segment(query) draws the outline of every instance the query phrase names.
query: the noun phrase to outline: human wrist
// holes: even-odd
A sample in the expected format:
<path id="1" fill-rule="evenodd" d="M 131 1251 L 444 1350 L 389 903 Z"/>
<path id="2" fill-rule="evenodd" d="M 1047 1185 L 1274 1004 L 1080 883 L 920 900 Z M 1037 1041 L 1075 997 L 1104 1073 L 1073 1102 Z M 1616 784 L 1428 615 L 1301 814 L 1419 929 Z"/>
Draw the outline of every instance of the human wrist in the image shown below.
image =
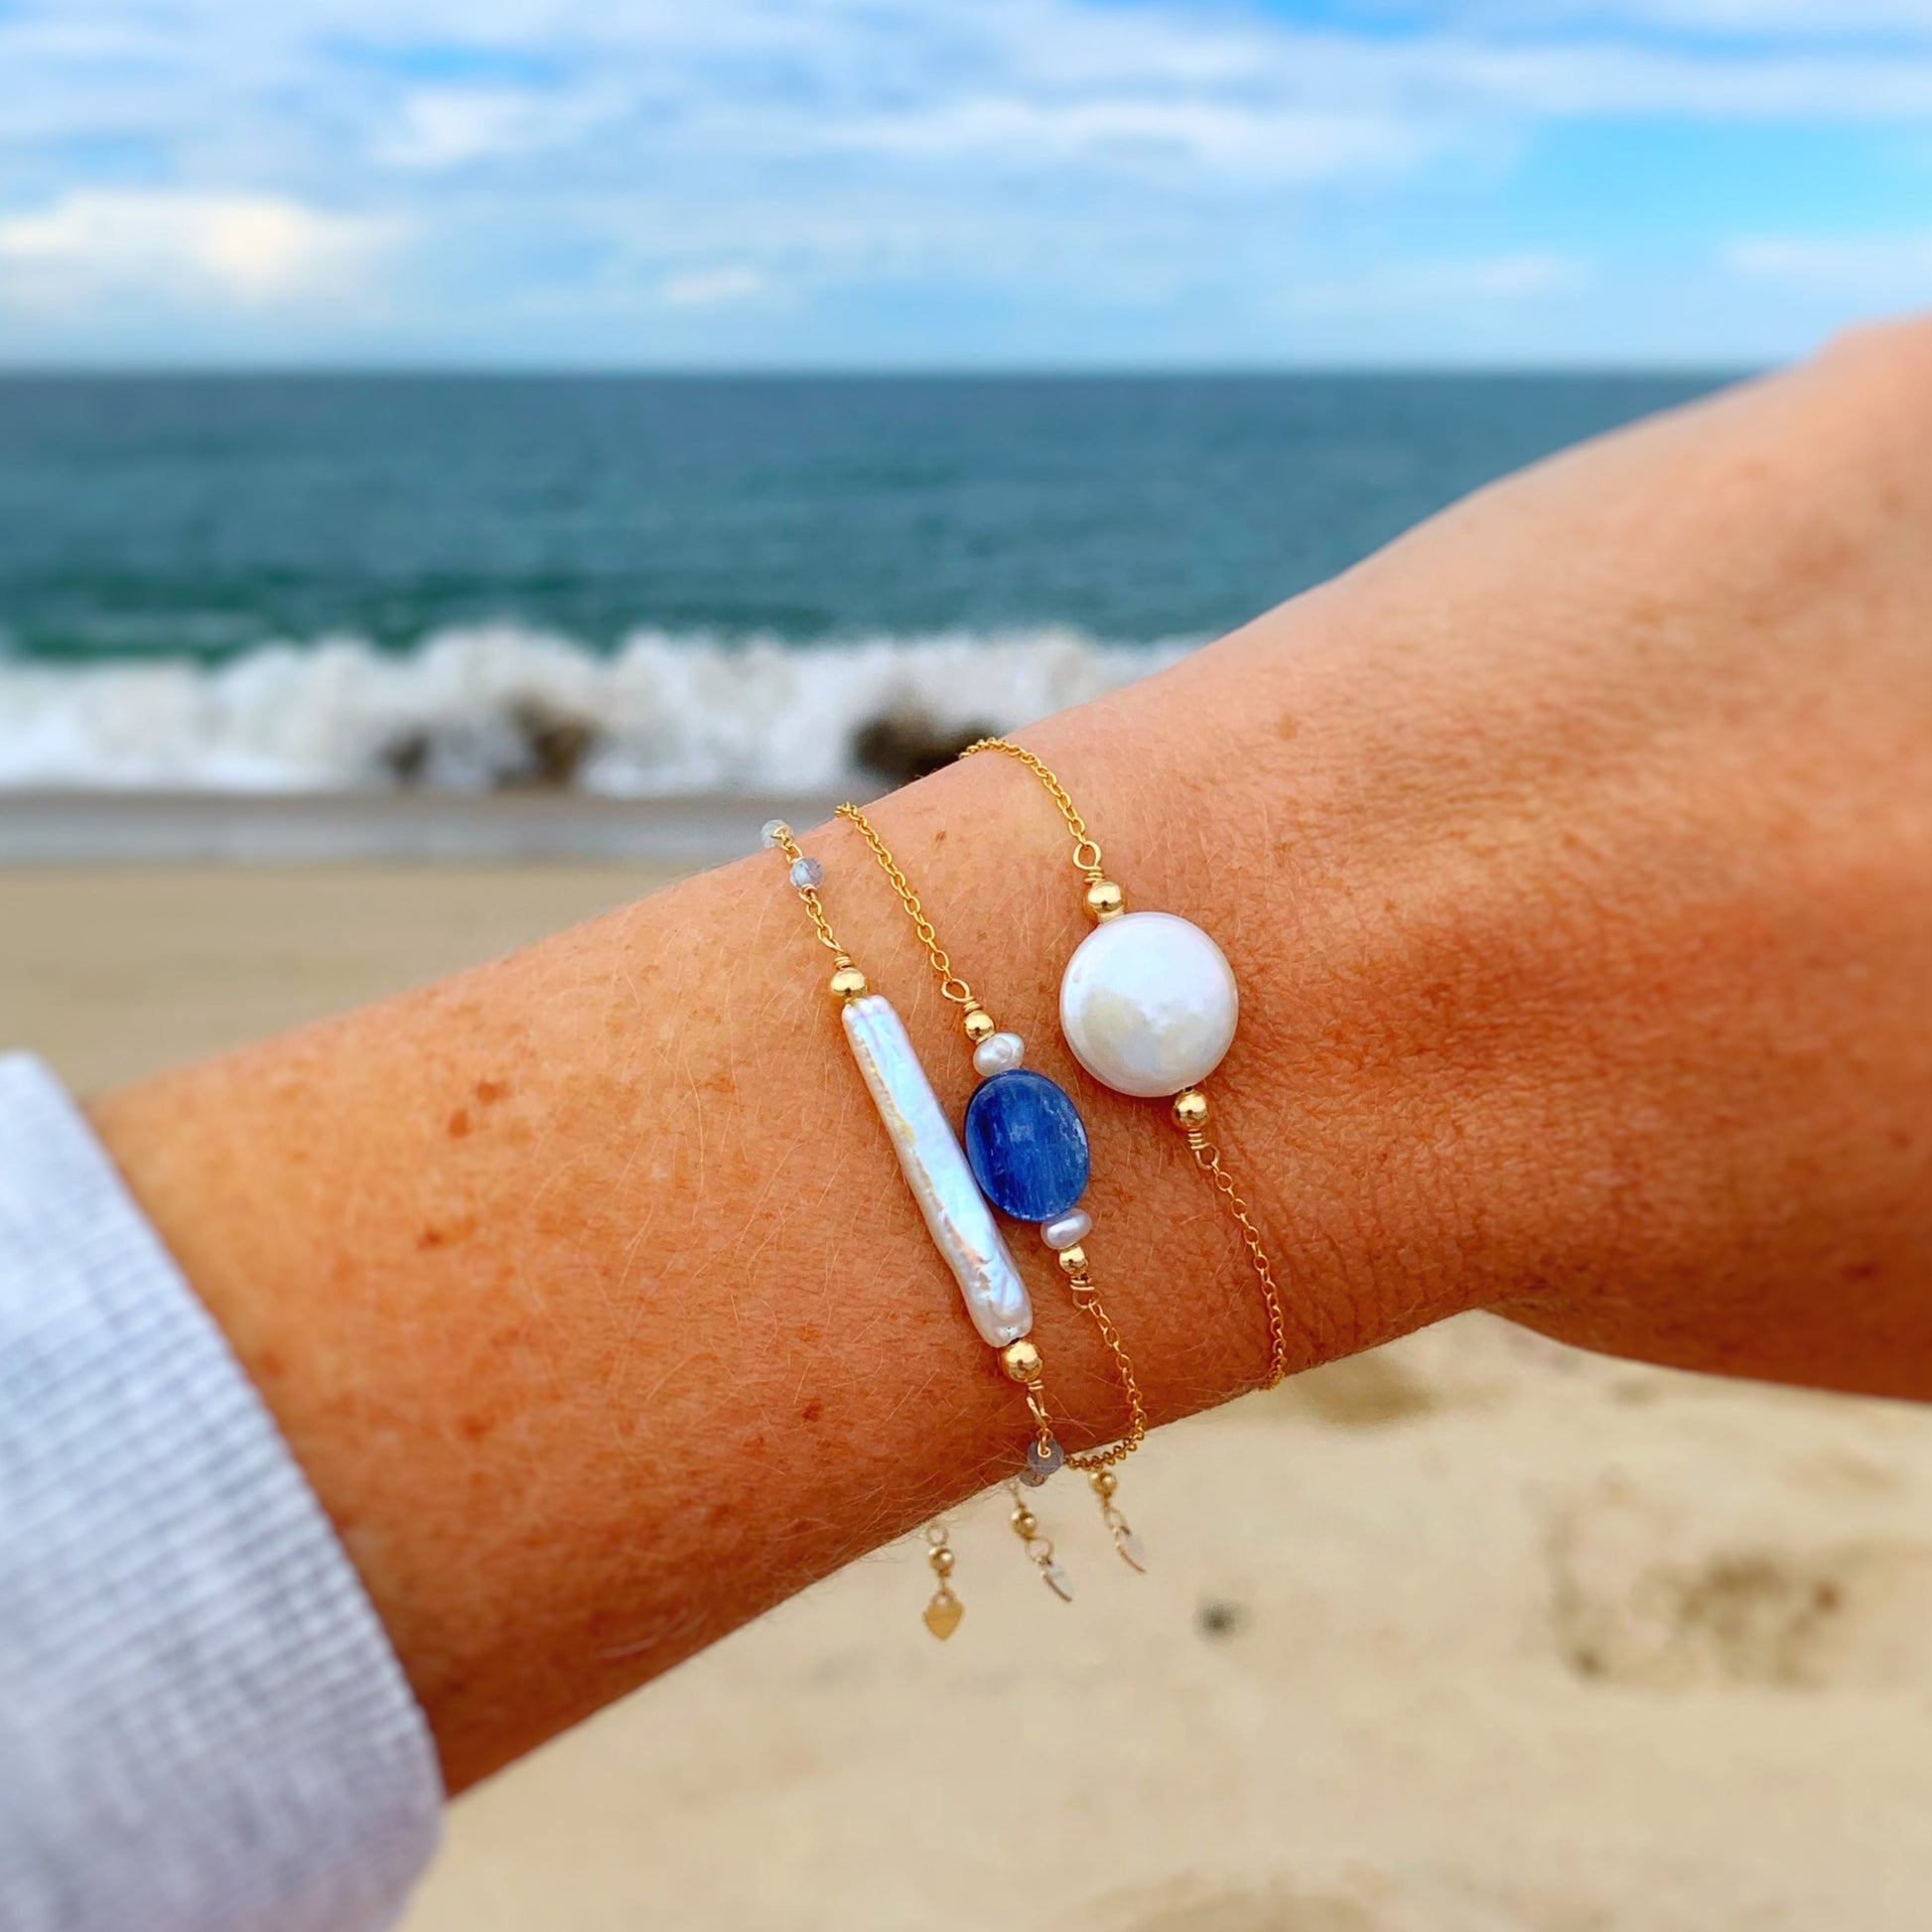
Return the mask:
<path id="1" fill-rule="evenodd" d="M 436 1730 L 454 1789 L 791 1591 L 1006 1471 L 1014 1446 L 1004 1384 L 989 1376 L 894 1188 L 891 1168 L 824 1011 L 817 959 L 755 860 L 457 980 L 104 1100 L 95 1118 L 129 1179 L 263 1393 L 359 1567 Z M 1151 1378 L 1163 1414 L 1195 1407 L 1253 1379 L 1252 1336 L 1209 1307 Z M 1191 1270 L 1175 1291 L 1192 1191 L 1184 1174 L 1155 1170 L 1135 1189 L 1169 1258 L 1149 1299 L 1166 1308 L 1204 1289 Z M 1076 1448 L 1107 1432 L 1116 1399 L 1103 1362 L 1069 1321 L 1057 1381 Z M 860 931 L 890 932 L 895 914 L 847 892 Z"/>

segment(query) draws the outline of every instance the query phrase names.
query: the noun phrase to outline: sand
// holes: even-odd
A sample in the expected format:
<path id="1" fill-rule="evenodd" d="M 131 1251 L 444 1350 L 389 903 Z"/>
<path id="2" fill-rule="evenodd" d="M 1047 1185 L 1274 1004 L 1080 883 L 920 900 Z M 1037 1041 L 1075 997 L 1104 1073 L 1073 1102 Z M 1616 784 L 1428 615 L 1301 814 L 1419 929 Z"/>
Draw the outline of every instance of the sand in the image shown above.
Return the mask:
<path id="1" fill-rule="evenodd" d="M 460 1803 L 407 1932 L 1008 1928 L 1016 1932 L 1771 1932 L 1788 1927 L 1923 1932 L 1932 1906 L 1932 1414 L 1699 1379 L 1585 1357 L 1474 1316 L 1155 1437 L 1123 1488 L 1155 1568 L 1136 1579 L 1107 1550 L 1077 1491 L 1057 1506 L 1080 1599 L 1061 1607 L 1026 1569 L 995 1507 L 968 1513 L 956 1532 L 966 1623 L 942 1649 L 917 1624 L 926 1573 L 904 1548 L 863 1563 L 758 1623 Z M 84 1086 L 108 1083 L 438 974 L 638 891 L 639 869 L 200 870 L 0 872 L 0 1009 L 7 1032 Z"/>

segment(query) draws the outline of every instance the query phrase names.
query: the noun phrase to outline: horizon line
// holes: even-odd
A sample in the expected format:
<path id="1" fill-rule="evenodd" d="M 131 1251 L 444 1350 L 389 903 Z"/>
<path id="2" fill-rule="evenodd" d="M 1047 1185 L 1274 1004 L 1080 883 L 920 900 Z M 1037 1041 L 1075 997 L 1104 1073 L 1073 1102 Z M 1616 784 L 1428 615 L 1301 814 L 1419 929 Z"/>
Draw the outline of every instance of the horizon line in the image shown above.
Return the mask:
<path id="1" fill-rule="evenodd" d="M 1000 363 L 653 364 L 641 363 L 235 361 L 231 362 L 0 362 L 0 382 L 98 380 L 294 379 L 443 379 L 757 381 L 918 380 L 1319 379 L 1552 377 L 1663 377 L 1736 379 L 1782 365 L 1761 359 L 1519 359 L 1242 362 Z"/>

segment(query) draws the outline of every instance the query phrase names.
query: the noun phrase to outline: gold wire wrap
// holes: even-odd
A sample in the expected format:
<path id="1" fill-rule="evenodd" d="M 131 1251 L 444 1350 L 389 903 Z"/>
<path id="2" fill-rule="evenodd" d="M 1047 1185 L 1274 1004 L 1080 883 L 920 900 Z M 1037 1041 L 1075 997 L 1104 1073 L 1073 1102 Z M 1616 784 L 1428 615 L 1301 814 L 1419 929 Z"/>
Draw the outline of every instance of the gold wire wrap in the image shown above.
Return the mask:
<path id="1" fill-rule="evenodd" d="M 1270 1339 L 1270 1367 L 1264 1386 L 1274 1388 L 1287 1376 L 1290 1367 L 1286 1316 L 1273 1269 L 1258 1227 L 1217 1147 L 1207 1139 L 1199 1124 L 1178 1123 L 1184 1132 L 1194 1163 L 1209 1178 L 1241 1234 L 1264 1304 Z M 1031 769 L 1051 798 L 1075 843 L 1074 865 L 1094 885 L 1104 880 L 1099 849 L 1064 784 L 1037 755 L 1004 738 L 977 740 L 960 754 L 962 759 L 984 752 L 1000 752 Z"/>
<path id="2" fill-rule="evenodd" d="M 1123 1460 L 1141 1445 L 1147 1435 L 1147 1414 L 1132 1359 L 1083 1261 L 1068 1277 L 1075 1305 L 1091 1319 L 1113 1359 L 1129 1412 L 1129 1432 L 1109 1448 L 1066 1455 L 1067 1465 L 1091 1473 Z M 837 815 L 851 823 L 864 839 L 915 926 L 943 995 L 969 1012 L 983 1011 L 967 982 L 957 974 L 913 889 L 885 842 L 862 809 L 848 800 L 837 808 Z"/>

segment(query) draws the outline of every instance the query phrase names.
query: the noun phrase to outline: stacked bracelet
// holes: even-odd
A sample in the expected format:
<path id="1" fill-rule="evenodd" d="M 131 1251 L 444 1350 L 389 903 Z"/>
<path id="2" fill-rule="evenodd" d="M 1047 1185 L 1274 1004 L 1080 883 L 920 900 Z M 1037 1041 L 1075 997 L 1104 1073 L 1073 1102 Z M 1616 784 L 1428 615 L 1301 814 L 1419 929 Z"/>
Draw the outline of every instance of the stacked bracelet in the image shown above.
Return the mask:
<path id="1" fill-rule="evenodd" d="M 1232 1042 L 1238 1018 L 1238 989 L 1226 957 L 1206 931 L 1171 912 L 1127 912 L 1124 892 L 1103 870 L 1101 850 L 1062 782 L 1037 756 L 1008 740 L 978 740 L 961 757 L 996 751 L 1024 763 L 1044 786 L 1074 841 L 1073 864 L 1088 880 L 1083 900 L 1097 926 L 1073 952 L 1063 973 L 1059 1006 L 1062 1031 L 1075 1057 L 1097 1081 L 1125 1095 L 1170 1099 L 1172 1118 L 1241 1233 L 1264 1305 L 1271 1347 L 1266 1386 L 1277 1385 L 1289 1371 L 1288 1339 L 1283 1307 L 1263 1238 L 1219 1151 L 1204 1132 L 1211 1109 L 1201 1085 L 1220 1063 Z"/>
<path id="2" fill-rule="evenodd" d="M 954 967 L 908 879 L 863 811 L 849 802 L 838 810 L 860 832 L 913 923 L 945 1000 L 958 1007 L 980 1084 L 968 1106 L 962 1150 L 893 1006 L 871 988 L 832 930 L 819 891 L 825 874 L 779 820 L 765 826 L 765 842 L 780 851 L 820 943 L 835 956 L 829 989 L 841 1005 L 844 1032 L 935 1245 L 956 1278 L 968 1315 L 1009 1379 L 1022 1387 L 1033 1424 L 1021 1481 L 1038 1485 L 1065 1462 L 1087 1473 L 1119 1555 L 1137 1572 L 1146 1568 L 1141 1545 L 1116 1503 L 1116 1466 L 1145 1439 L 1146 1413 L 1131 1357 L 1101 1299 L 1084 1246 L 1093 1224 L 1081 1202 L 1091 1157 L 1084 1124 L 1065 1090 L 1023 1064 L 1024 1041 L 1001 1030 Z M 1105 874 L 1101 851 L 1060 779 L 1035 754 L 1005 740 L 988 738 L 963 754 L 997 751 L 1027 765 L 1047 791 L 1074 841 L 1073 864 L 1087 881 L 1083 899 L 1096 927 L 1074 951 L 1063 973 L 1059 1002 L 1061 1029 L 1076 1059 L 1099 1083 L 1128 1096 L 1165 1098 L 1192 1156 L 1240 1231 L 1265 1311 L 1269 1340 L 1268 1387 L 1281 1381 L 1290 1367 L 1286 1316 L 1262 1235 L 1206 1126 L 1210 1108 L 1202 1087 L 1233 1043 L 1239 1011 L 1238 989 L 1226 958 L 1206 931 L 1172 912 L 1127 912 L 1123 890 Z M 993 1207 L 1038 1225 L 1078 1306 L 1093 1321 L 1117 1368 L 1129 1425 L 1114 1445 L 1067 1457 L 1050 1424 L 1030 1297 L 1001 1234 Z M 935 1637 L 948 1637 L 964 1613 L 950 1583 L 955 1561 L 942 1523 L 926 1530 L 929 1562 L 939 1582 L 924 1618 Z M 1011 1522 L 1049 1588 L 1068 1601 L 1073 1587 L 1018 1488 Z"/>
<path id="3" fill-rule="evenodd" d="M 1001 1030 L 953 964 L 911 884 L 863 810 L 848 801 L 837 812 L 860 832 L 913 924 L 944 998 L 958 1008 L 979 1083 L 965 1112 L 964 1151 L 983 1193 L 1001 1213 L 1036 1226 L 1070 1288 L 1075 1305 L 1092 1320 L 1113 1361 L 1127 1407 L 1127 1428 L 1115 1444 L 1066 1457 L 1067 1464 L 1087 1475 L 1118 1555 L 1136 1573 L 1146 1570 L 1145 1548 L 1115 1500 L 1119 1482 L 1113 1468 L 1146 1439 L 1146 1411 L 1132 1359 L 1092 1277 L 1085 1243 L 1094 1223 L 1080 1203 L 1091 1172 L 1087 1130 L 1072 1099 L 1050 1077 L 1023 1065 L 1026 1044 L 1019 1035 Z M 1025 1538 L 1037 1523 L 1017 1495 L 1012 1527 Z"/>
<path id="4" fill-rule="evenodd" d="M 1043 1364 L 1037 1347 L 1028 1338 L 1033 1325 L 1032 1300 L 897 1015 L 884 996 L 875 993 L 833 931 L 819 892 L 824 876 L 820 862 L 803 854 L 785 823 L 773 820 L 763 828 L 763 841 L 780 852 L 819 941 L 835 958 L 828 989 L 839 1003 L 846 1037 L 936 1249 L 955 1277 L 968 1315 L 983 1341 L 998 1351 L 1004 1374 L 1023 1389 L 1033 1425 L 1023 1479 L 1040 1484 L 1065 1461 L 1045 1408 Z M 964 1613 L 950 1582 L 955 1562 L 941 1525 L 928 1530 L 929 1560 L 939 1585 L 923 1615 L 928 1628 L 940 1639 L 950 1636 Z M 1071 1584 L 1029 1511 L 1028 1553 L 1047 1585 L 1063 1601 L 1071 1598 Z"/>

